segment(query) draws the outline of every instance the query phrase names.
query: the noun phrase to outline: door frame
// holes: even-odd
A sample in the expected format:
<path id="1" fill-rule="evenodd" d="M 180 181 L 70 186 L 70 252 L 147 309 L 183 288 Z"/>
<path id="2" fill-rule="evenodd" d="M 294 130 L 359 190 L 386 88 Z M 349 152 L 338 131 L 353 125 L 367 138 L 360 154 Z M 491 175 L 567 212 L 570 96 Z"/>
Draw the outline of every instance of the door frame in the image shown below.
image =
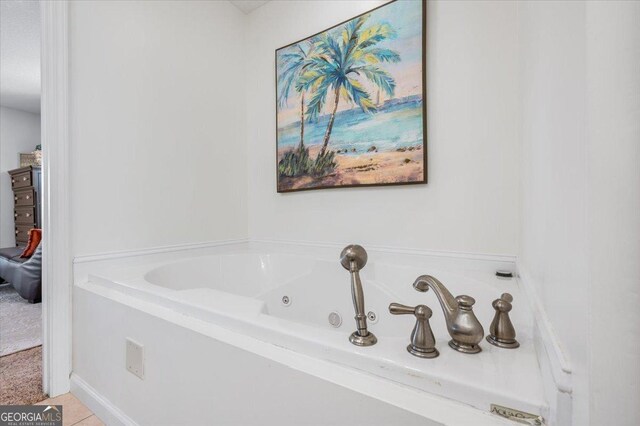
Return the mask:
<path id="1" fill-rule="evenodd" d="M 40 1 L 41 19 L 41 134 L 43 153 L 43 194 L 42 204 L 43 242 L 42 293 L 43 347 L 43 390 L 52 397 L 69 392 L 72 363 L 72 258 L 70 249 L 69 156 L 68 24 L 69 4 L 67 0 Z"/>

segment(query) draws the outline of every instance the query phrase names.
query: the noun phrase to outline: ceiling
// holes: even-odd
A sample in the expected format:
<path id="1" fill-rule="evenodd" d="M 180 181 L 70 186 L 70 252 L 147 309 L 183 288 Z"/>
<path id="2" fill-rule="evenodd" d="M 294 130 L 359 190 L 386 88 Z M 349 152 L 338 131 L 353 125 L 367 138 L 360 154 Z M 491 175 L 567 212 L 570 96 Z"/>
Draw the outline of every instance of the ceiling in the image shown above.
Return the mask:
<path id="1" fill-rule="evenodd" d="M 38 1 L 14 0 L 16 1 L 0 1 L 0 105 L 13 108 L 36 113 L 40 113 L 40 6 Z"/>
<path id="2" fill-rule="evenodd" d="M 244 13 L 247 14 L 260 7 L 268 2 L 268 0 L 229 0 L 230 2 Z"/>

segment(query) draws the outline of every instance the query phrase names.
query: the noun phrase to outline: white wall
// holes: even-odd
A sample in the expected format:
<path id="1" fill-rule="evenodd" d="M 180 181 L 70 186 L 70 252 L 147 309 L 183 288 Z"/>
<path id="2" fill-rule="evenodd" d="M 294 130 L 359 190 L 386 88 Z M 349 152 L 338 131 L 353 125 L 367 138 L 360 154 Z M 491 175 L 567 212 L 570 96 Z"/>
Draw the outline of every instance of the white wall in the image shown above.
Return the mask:
<path id="1" fill-rule="evenodd" d="M 640 272 L 640 167 L 640 79 L 640 35 L 637 24 L 640 20 L 640 3 L 595 2 L 522 2 L 519 11 L 520 71 L 522 95 L 521 114 L 523 204 L 521 249 L 519 267 L 535 290 L 571 365 L 573 388 L 573 425 L 602 424 L 633 425 L 640 414 L 637 397 L 640 393 L 640 368 L 636 360 L 640 342 L 640 317 L 638 313 Z"/>
<path id="2" fill-rule="evenodd" d="M 588 316 L 587 229 L 586 206 L 587 201 L 585 119 L 586 90 L 585 6 L 583 2 L 525 2 L 520 4 L 519 25 L 521 93 L 522 183 L 522 236 L 519 266 L 522 276 L 534 286 L 561 346 L 573 368 L 574 389 L 573 396 L 576 425 L 588 425 Z"/>
<path id="3" fill-rule="evenodd" d="M 354 16 L 382 3 L 376 1 L 305 2 L 273 1 L 249 14 L 247 50 L 247 129 L 249 162 L 249 230 L 251 238 L 340 242 L 354 241 L 358 243 L 464 252 L 517 254 L 519 216 L 517 38 L 517 6 L 512 2 L 429 2 L 427 13 L 427 43 L 428 185 L 322 190 L 283 194 L 276 194 L 275 149 L 274 50 Z"/>
<path id="4" fill-rule="evenodd" d="M 70 101 L 72 249 L 75 255 L 194 242 L 247 237 L 246 176 L 246 147 L 244 131 L 244 62 L 243 39 L 245 16 L 228 2 L 121 2 L 84 1 L 70 3 Z"/>
<path id="5" fill-rule="evenodd" d="M 0 247 L 9 247 L 15 245 L 15 240 L 13 210 L 13 193 L 11 187 L 11 181 L 7 171 L 20 167 L 19 153 L 32 152 L 40 142 L 40 115 L 5 107 L 0 107 Z"/>
<path id="6" fill-rule="evenodd" d="M 378 1 L 304 2 L 272 1 L 245 17 L 227 2 L 84 2 L 70 3 L 72 244 L 75 255 L 189 242 L 241 238 L 347 242 L 466 252 L 520 254 L 520 267 L 530 278 L 573 369 L 574 425 L 605 424 L 611 412 L 622 425 L 639 417 L 639 371 L 633 357 L 638 354 L 639 248 L 640 175 L 638 81 L 640 3 L 553 2 L 429 2 L 427 24 L 427 85 L 429 184 L 417 186 L 324 190 L 285 194 L 276 194 L 275 158 L 274 49 L 382 4 Z"/>
<path id="7" fill-rule="evenodd" d="M 636 425 L 640 416 L 640 365 L 638 358 L 640 347 L 640 227 L 640 24 L 640 2 L 587 2 L 586 9 L 587 71 L 587 113 L 588 201 L 590 310 L 590 383 L 591 425 L 611 424 L 612 413 L 625 413 L 614 421 L 619 425 Z"/>

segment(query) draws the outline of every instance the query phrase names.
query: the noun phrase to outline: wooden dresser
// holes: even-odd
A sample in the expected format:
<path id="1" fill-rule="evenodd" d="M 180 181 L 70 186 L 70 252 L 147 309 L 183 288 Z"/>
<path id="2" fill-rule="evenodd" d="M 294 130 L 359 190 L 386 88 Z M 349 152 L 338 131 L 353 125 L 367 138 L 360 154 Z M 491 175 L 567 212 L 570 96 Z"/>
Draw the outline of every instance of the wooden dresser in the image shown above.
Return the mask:
<path id="1" fill-rule="evenodd" d="M 42 179 L 41 167 L 32 166 L 28 166 L 9 171 L 14 198 L 14 221 L 16 246 L 23 246 L 27 243 L 29 230 L 33 228 L 41 228 L 41 185 Z"/>

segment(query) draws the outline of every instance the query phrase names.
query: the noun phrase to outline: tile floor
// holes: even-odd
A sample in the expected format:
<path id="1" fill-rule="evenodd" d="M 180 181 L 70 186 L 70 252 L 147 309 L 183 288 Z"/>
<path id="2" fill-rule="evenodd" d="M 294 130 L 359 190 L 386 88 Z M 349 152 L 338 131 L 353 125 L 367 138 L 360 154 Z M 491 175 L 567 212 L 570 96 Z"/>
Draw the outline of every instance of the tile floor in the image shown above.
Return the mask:
<path id="1" fill-rule="evenodd" d="M 54 398 L 50 398 L 46 400 L 37 403 L 36 405 L 63 405 L 63 426 L 104 426 L 104 423 L 99 419 L 83 404 L 76 397 L 69 393 Z"/>

